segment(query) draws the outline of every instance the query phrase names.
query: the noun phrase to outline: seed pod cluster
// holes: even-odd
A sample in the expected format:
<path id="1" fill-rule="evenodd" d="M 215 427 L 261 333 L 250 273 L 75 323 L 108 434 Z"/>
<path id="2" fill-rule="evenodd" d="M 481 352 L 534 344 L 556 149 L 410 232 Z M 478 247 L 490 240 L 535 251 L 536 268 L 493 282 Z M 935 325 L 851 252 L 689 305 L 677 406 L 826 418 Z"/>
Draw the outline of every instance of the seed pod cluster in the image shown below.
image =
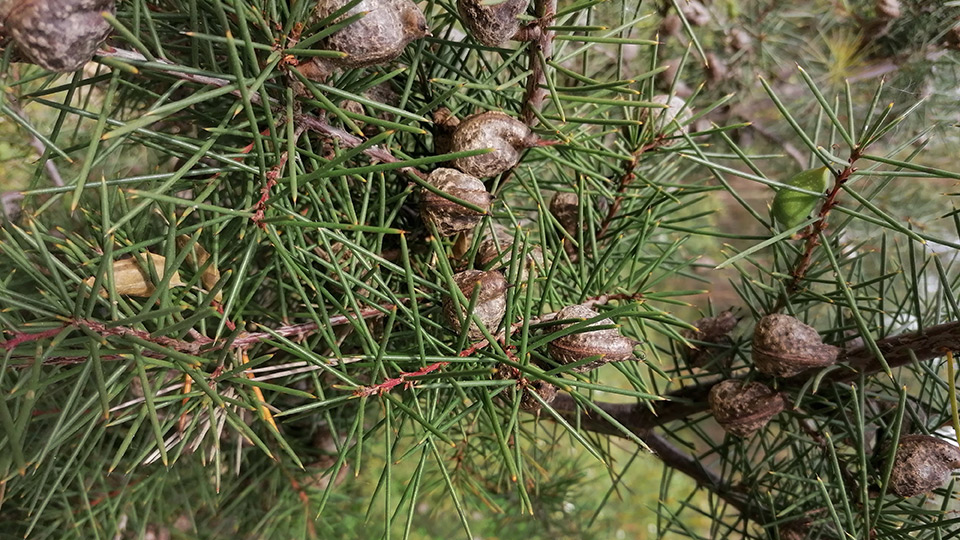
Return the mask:
<path id="1" fill-rule="evenodd" d="M 451 152 L 461 152 L 474 150 L 493 149 L 489 153 L 454 159 L 453 166 L 466 173 L 481 178 L 496 176 L 515 166 L 519 162 L 521 150 L 538 145 L 540 140 L 526 124 L 501 112 L 489 111 L 471 116 L 460 122 L 452 137 Z"/>
<path id="2" fill-rule="evenodd" d="M 791 377 L 808 369 L 824 367 L 835 363 L 840 349 L 831 345 L 824 344 L 816 330 L 791 316 L 782 314 L 772 314 L 764 317 L 759 321 L 755 329 L 752 347 L 752 356 L 757 369 L 763 373 L 778 377 Z"/>
<path id="3" fill-rule="evenodd" d="M 505 314 L 506 308 L 506 296 L 507 282 L 501 273 L 493 271 L 468 270 L 454 275 L 454 282 L 468 302 L 471 298 L 475 288 L 479 287 L 478 297 L 471 314 L 491 333 L 495 332 Z M 458 315 L 456 303 L 453 298 L 448 296 L 445 300 L 443 306 L 444 314 L 448 322 L 458 334 L 462 330 L 461 319 L 467 317 L 466 310 L 468 306 L 462 304 Z M 471 340 L 479 340 L 485 337 L 477 323 L 471 320 L 468 329 L 468 335 Z"/>
<path id="4" fill-rule="evenodd" d="M 458 0 L 457 4 L 459 12 L 465 26 L 471 35 L 480 42 L 489 46 L 499 46 L 512 38 L 520 28 L 520 22 L 517 17 L 526 11 L 530 0 L 507 0 L 497 3 L 490 3 L 483 0 Z"/>
<path id="5" fill-rule="evenodd" d="M 744 383 L 738 380 L 729 379 L 716 384 L 711 388 L 708 398 L 710 408 L 715 419 L 725 431 L 741 438 L 748 437 L 760 430 L 775 416 L 784 410 L 785 404 L 783 396 L 762 383 L 756 382 Z"/>
<path id="6" fill-rule="evenodd" d="M 358 14 L 364 14 L 362 18 L 342 28 L 323 39 L 322 44 L 325 49 L 342 52 L 347 56 L 339 58 L 316 58 L 301 66 L 301 73 L 314 80 L 325 80 L 334 69 L 349 69 L 377 65 L 389 62 L 397 58 L 408 44 L 429 34 L 425 17 L 417 5 L 410 0 L 361 0 L 334 21 L 339 22 Z M 314 20 L 321 20 L 329 17 L 348 4 L 350 0 L 319 0 L 314 11 Z"/>
<path id="7" fill-rule="evenodd" d="M 708 363 L 714 354 L 711 346 L 726 346 L 732 343 L 730 335 L 739 321 L 732 311 L 726 310 L 715 316 L 702 318 L 694 322 L 695 330 L 685 330 L 680 333 L 685 339 L 699 342 L 709 345 L 705 347 L 700 347 L 693 349 L 686 349 L 684 355 L 690 367 L 702 367 Z"/>
<path id="8" fill-rule="evenodd" d="M 611 362 L 616 362 L 637 359 L 633 351 L 639 342 L 622 336 L 617 328 L 608 328 L 590 329 L 601 326 L 611 326 L 615 323 L 610 319 L 602 319 L 587 325 L 581 332 L 566 335 L 550 341 L 548 345 L 548 353 L 553 360 L 561 364 L 577 363 L 588 359 L 592 359 L 573 368 L 574 372 L 586 372 Z M 584 305 L 572 305 L 561 309 L 556 315 L 556 321 L 572 319 L 586 320 L 599 316 L 599 313 Z M 557 331 L 571 326 L 577 322 L 568 322 L 555 325 L 552 331 Z"/>
<path id="9" fill-rule="evenodd" d="M 428 183 L 444 193 L 472 204 L 483 209 L 483 213 L 462 205 L 431 191 L 425 189 L 421 191 L 420 212 L 424 220 L 433 223 L 441 235 L 450 236 L 473 228 L 490 208 L 492 197 L 482 182 L 474 177 L 454 169 L 440 168 L 433 171 L 428 178 Z"/>
<path id="10" fill-rule="evenodd" d="M 960 468 L 960 448 L 942 439 L 926 435 L 908 435 L 900 438 L 896 453 L 888 487 L 894 494 L 905 498 L 929 492 L 943 485 L 949 478 L 952 471 Z"/>
<path id="11" fill-rule="evenodd" d="M 23 0 L 19 2 L 7 2 L 0 6 L 0 29 L 12 39 L 21 55 L 31 62 L 51 71 L 66 72 L 75 71 L 91 60 L 95 52 L 111 31 L 111 26 L 102 15 L 103 12 L 115 13 L 115 0 Z"/>

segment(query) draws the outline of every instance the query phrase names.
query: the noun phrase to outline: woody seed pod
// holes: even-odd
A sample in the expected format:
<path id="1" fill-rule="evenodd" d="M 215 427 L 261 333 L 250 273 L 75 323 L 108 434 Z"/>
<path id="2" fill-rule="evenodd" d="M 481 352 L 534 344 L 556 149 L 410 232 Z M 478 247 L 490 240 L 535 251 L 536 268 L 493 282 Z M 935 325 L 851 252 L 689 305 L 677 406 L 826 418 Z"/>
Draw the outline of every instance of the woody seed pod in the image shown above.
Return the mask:
<path id="1" fill-rule="evenodd" d="M 490 111 L 473 115 L 462 121 L 458 126 L 452 137 L 451 152 L 460 152 L 485 149 L 493 149 L 487 153 L 453 160 L 453 166 L 466 173 L 481 178 L 490 177 L 503 173 L 517 164 L 522 150 L 537 145 L 540 140 L 526 124 L 501 112 Z"/>
<path id="2" fill-rule="evenodd" d="M 824 343 L 815 329 L 788 315 L 772 314 L 764 317 L 758 322 L 754 334 L 752 349 L 752 356 L 758 370 L 769 375 L 787 378 L 798 374 L 808 369 L 828 366 L 835 363 L 839 352 L 838 348 Z"/>
<path id="3" fill-rule="evenodd" d="M 434 154 L 445 154 L 450 152 L 453 134 L 460 123 L 460 119 L 455 116 L 447 107 L 439 107 L 433 114 L 434 146 Z"/>
<path id="4" fill-rule="evenodd" d="M 479 244 L 475 263 L 480 267 L 486 267 L 495 262 L 494 268 L 501 268 L 509 266 L 512 260 L 514 239 L 513 235 L 506 227 L 496 226 L 495 234 L 488 233 Z M 543 253 L 539 246 L 529 248 L 523 265 L 520 270 L 520 281 L 525 281 L 528 274 L 528 267 L 532 265 L 538 268 L 544 268 Z"/>
<path id="5" fill-rule="evenodd" d="M 725 431 L 741 438 L 748 437 L 764 427 L 772 418 L 785 409 L 785 402 L 781 394 L 775 392 L 767 386 L 758 382 L 745 383 L 732 379 L 722 381 L 711 388 L 708 399 L 713 416 Z"/>
<path id="6" fill-rule="evenodd" d="M 484 214 L 457 203 L 428 190 L 422 190 L 420 198 L 420 212 L 424 220 L 434 223 L 439 233 L 444 236 L 449 236 L 472 229 L 480 220 Z M 433 171 L 428 178 L 428 183 L 445 193 L 489 211 L 492 198 L 482 182 L 474 177 L 449 168 L 441 168 Z"/>
<path id="7" fill-rule="evenodd" d="M 75 71 L 91 60 L 98 47 L 109 34 L 112 26 L 100 14 L 115 11 L 115 0 L 23 0 L 8 3 L 5 8 L 8 12 L 2 24 L 4 32 L 8 34 L 16 44 L 19 52 L 29 61 L 52 71 L 65 72 Z"/>
<path id="8" fill-rule="evenodd" d="M 682 330 L 681 335 L 686 339 L 713 345 L 728 345 L 732 342 L 729 335 L 738 324 L 738 320 L 731 311 L 727 310 L 715 316 L 702 318 L 694 322 L 695 330 Z M 707 363 L 713 355 L 711 349 L 707 348 L 686 349 L 684 354 L 690 367 L 701 367 Z"/>
<path id="9" fill-rule="evenodd" d="M 960 449 L 944 440 L 929 435 L 909 435 L 900 438 L 890 478 L 890 488 L 893 493 L 904 498 L 910 497 L 931 491 L 943 485 L 949 478 L 952 470 L 960 469 Z"/>
<path id="10" fill-rule="evenodd" d="M 571 232 L 577 230 L 579 223 L 579 198 L 576 193 L 568 192 L 556 192 L 551 199 L 549 206 L 550 212 L 557 220 L 566 231 Z"/>
<path id="11" fill-rule="evenodd" d="M 471 35 L 480 42 L 489 46 L 499 46 L 512 38 L 520 28 L 520 21 L 516 18 L 526 10 L 530 0 L 507 0 L 494 4 L 489 4 L 483 0 L 458 0 L 457 4 L 459 12 L 465 26 Z"/>
<path id="12" fill-rule="evenodd" d="M 336 19 L 335 23 L 363 12 L 363 17 L 325 38 L 321 43 L 325 49 L 346 53 L 344 58 L 316 58 L 301 66 L 301 72 L 312 80 L 324 80 L 335 68 L 350 69 L 382 64 L 396 59 L 408 44 L 429 34 L 425 18 L 418 6 L 410 0 L 362 0 Z M 313 17 L 318 20 L 328 17 L 348 4 L 350 0 L 318 0 Z"/>
<path id="13" fill-rule="evenodd" d="M 576 372 L 586 372 L 608 363 L 636 359 L 633 350 L 640 342 L 622 336 L 617 328 L 609 328 L 590 330 L 591 327 L 614 325 L 612 319 L 602 319 L 588 325 L 585 329 L 578 333 L 566 335 L 553 340 L 548 345 L 548 352 L 552 359 L 562 364 L 570 364 L 590 358 L 596 358 L 572 369 Z M 584 305 L 572 305 L 564 308 L 556 314 L 556 320 L 575 319 L 588 319 L 598 316 L 599 313 Z M 565 323 L 553 328 L 554 331 L 569 327 L 574 323 Z"/>
<path id="14" fill-rule="evenodd" d="M 806 540 L 809 536 L 809 532 L 811 528 L 811 521 L 807 518 L 803 518 L 801 519 L 787 522 L 779 526 L 778 529 L 779 536 L 781 540 Z"/>
<path id="15" fill-rule="evenodd" d="M 532 382 L 523 377 L 520 371 L 514 367 L 499 363 L 493 377 L 501 380 L 518 379 L 518 392 L 520 395 L 520 409 L 528 412 L 535 413 L 540 411 L 542 407 L 541 402 L 532 394 L 536 394 L 544 403 L 549 404 L 555 400 L 558 390 L 556 386 L 548 382 L 540 380 Z M 506 396 L 510 393 L 504 393 L 500 396 Z"/>
<path id="16" fill-rule="evenodd" d="M 494 271 L 467 270 L 454 275 L 454 281 L 468 302 L 471 298 L 475 287 L 480 286 L 479 294 L 472 313 L 474 317 L 486 327 L 489 332 L 495 332 L 505 314 L 506 308 L 506 294 L 507 282 L 501 273 Z M 466 317 L 466 305 L 461 305 L 459 317 L 455 303 L 451 297 L 447 297 L 444 301 L 443 308 L 445 317 L 456 332 L 460 332 L 462 327 L 460 320 Z M 471 340 L 479 340 L 484 338 L 484 334 L 476 322 L 471 322 L 468 328 L 468 335 Z"/>

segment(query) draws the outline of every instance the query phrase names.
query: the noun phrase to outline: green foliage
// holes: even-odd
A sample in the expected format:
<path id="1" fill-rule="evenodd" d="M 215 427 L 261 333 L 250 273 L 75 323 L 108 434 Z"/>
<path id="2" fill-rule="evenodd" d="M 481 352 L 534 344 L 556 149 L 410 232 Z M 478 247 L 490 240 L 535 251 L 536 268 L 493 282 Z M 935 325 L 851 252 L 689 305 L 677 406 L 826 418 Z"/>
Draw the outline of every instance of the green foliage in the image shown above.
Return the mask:
<path id="1" fill-rule="evenodd" d="M 956 526 L 954 482 L 928 496 L 900 499 L 887 492 L 889 465 L 899 434 L 935 432 L 951 423 L 951 389 L 942 349 L 960 349 L 956 336 L 902 351 L 885 339 L 960 320 L 957 260 L 960 222 L 947 194 L 960 175 L 943 150 L 957 143 L 915 95 L 835 72 L 836 59 L 811 52 L 850 25 L 834 2 L 817 2 L 803 14 L 786 3 L 713 2 L 711 23 L 654 40 L 659 23 L 680 3 L 561 1 L 552 24 L 552 57 L 523 41 L 490 48 L 462 35 L 455 3 L 434 0 L 423 5 L 433 36 L 412 42 L 395 63 L 336 73 L 322 83 L 306 79 L 294 64 L 328 54 L 316 37 L 353 21 L 313 20 L 307 0 L 130 0 L 119 4 L 110 45 L 82 72 L 60 76 L 2 58 L 4 114 L 22 109 L 20 133 L 45 147 L 23 192 L 22 215 L 0 227 L 0 492 L 1 532 L 30 537 L 144 537 L 162 530 L 179 537 L 609 537 L 617 521 L 630 537 L 783 538 L 782 524 L 810 523 L 812 538 L 939 537 Z M 485 182 L 497 200 L 471 237 L 443 239 L 423 223 L 416 208 L 423 174 L 458 156 L 445 151 L 441 106 L 460 118 L 487 109 L 532 116 L 537 135 L 556 144 L 529 148 L 517 168 Z M 722 434 L 707 410 L 705 389 L 724 376 L 762 380 L 751 364 L 752 321 L 777 310 L 796 316 L 862 364 L 842 363 L 795 380 L 765 380 L 794 405 L 746 441 Z M 442 302 L 454 291 L 453 274 L 474 266 L 481 241 L 499 224 L 511 235 L 505 323 L 475 344 L 444 320 Z M 641 341 L 646 361 L 618 362 L 583 374 L 550 359 L 546 344 L 560 335 L 549 316 L 567 305 L 590 302 L 625 335 Z M 731 304 L 740 308 L 737 330 L 709 341 L 689 321 Z M 661 93 L 682 94 L 687 106 L 665 134 L 643 123 Z M 553 192 L 578 194 L 576 226 L 567 227 L 546 210 Z M 116 261 L 135 257 L 148 291 L 135 297 L 115 277 Z M 825 198 L 788 190 L 780 180 L 801 166 L 820 173 L 785 183 L 820 193 L 831 170 L 834 184 Z M 735 25 L 748 30 L 753 46 L 735 51 L 725 37 Z M 726 60 L 727 76 L 707 79 L 706 54 Z M 773 214 L 797 235 L 779 230 L 767 211 L 772 187 L 781 189 Z M 536 384 L 553 384 L 562 395 L 552 404 L 532 391 Z M 707 363 L 693 366 L 684 359 L 694 345 L 710 352 Z M 958 8 L 946 4 L 922 25 L 943 24 Z M 918 183 L 928 198 L 915 207 L 902 204 Z M 784 208 L 786 194 L 805 195 L 804 210 Z M 936 95 L 951 75 L 928 69 Z M 542 69 L 541 101 L 526 86 Z M 536 414 L 521 410 L 521 397 L 541 405 Z M 923 32 L 924 45 L 940 43 L 941 33 Z M 64 185 L 52 185 L 49 166 L 58 169 Z M 932 64 L 956 62 L 956 53 L 946 52 Z M 544 265 L 523 266 L 540 249 Z M 807 219 L 817 200 L 834 201 Z M 811 69 L 783 72 L 797 60 Z M 667 465 L 654 467 L 648 447 Z"/>

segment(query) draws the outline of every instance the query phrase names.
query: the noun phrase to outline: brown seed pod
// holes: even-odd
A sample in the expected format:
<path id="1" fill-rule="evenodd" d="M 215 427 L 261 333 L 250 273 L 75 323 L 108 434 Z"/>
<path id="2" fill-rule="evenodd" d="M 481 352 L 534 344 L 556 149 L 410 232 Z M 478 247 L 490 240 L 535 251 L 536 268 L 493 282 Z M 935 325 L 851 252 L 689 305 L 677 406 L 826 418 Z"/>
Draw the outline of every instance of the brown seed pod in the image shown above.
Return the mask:
<path id="1" fill-rule="evenodd" d="M 579 225 L 579 198 L 577 194 L 570 192 L 556 192 L 551 199 L 549 206 L 550 213 L 554 216 L 564 229 L 569 232 L 575 231 Z"/>
<path id="2" fill-rule="evenodd" d="M 484 214 L 457 203 L 425 189 L 420 193 L 420 211 L 423 219 L 435 224 L 439 233 L 444 236 L 449 236 L 472 229 L 480 220 Z M 447 194 L 475 205 L 489 211 L 492 197 L 481 181 L 474 177 L 449 168 L 440 168 L 433 171 L 428 178 L 428 183 Z"/>
<path id="3" fill-rule="evenodd" d="M 537 145 L 540 140 L 527 125 L 512 117 L 500 112 L 491 111 L 473 115 L 462 121 L 458 126 L 452 137 L 451 152 L 458 152 L 485 149 L 493 149 L 487 153 L 453 160 L 454 167 L 479 178 L 491 177 L 502 173 L 516 165 L 520 158 L 520 152 L 524 149 Z"/>
<path id="4" fill-rule="evenodd" d="M 808 369 L 824 367 L 835 363 L 839 352 L 838 348 L 831 345 L 824 344 L 816 330 L 791 316 L 780 314 L 772 314 L 764 317 L 759 321 L 755 329 L 752 347 L 752 356 L 758 370 L 769 375 L 787 378 L 798 374 Z"/>
<path id="5" fill-rule="evenodd" d="M 690 24 L 694 26 L 702 26 L 706 24 L 710 21 L 711 17 L 710 13 L 704 5 L 697 0 L 687 0 L 679 4 L 681 12 Z"/>
<path id="6" fill-rule="evenodd" d="M 592 327 L 613 325 L 612 319 L 602 319 L 590 324 L 578 333 L 566 335 L 553 340 L 548 345 L 548 352 L 552 359 L 561 364 L 568 364 L 578 362 L 588 358 L 596 358 L 591 361 L 573 368 L 574 372 L 586 372 L 608 363 L 636 359 L 633 350 L 640 342 L 622 336 L 617 328 L 609 328 L 588 330 Z M 556 320 L 575 319 L 588 319 L 598 316 L 599 313 L 584 305 L 572 305 L 564 308 L 556 314 Z M 570 326 L 576 323 L 564 323 L 553 327 L 550 331 L 556 331 Z"/>
<path id="7" fill-rule="evenodd" d="M 9 35 L 16 44 L 20 54 L 31 62 L 52 71 L 65 72 L 75 71 L 91 60 L 100 45 L 110 33 L 111 26 L 102 15 L 103 12 L 115 13 L 115 0 L 23 0 L 8 4 L 9 11 L 3 24 L 3 31 Z"/>
<path id="8" fill-rule="evenodd" d="M 460 123 L 460 119 L 453 114 L 447 107 L 441 107 L 433 112 L 434 150 L 434 154 L 445 154 L 450 152 L 453 134 Z"/>
<path id="9" fill-rule="evenodd" d="M 908 435 L 900 438 L 890 478 L 890 490 L 896 495 L 906 498 L 932 491 L 947 482 L 952 470 L 960 469 L 960 448 L 942 439 L 926 435 Z"/>
<path id="10" fill-rule="evenodd" d="M 809 537 L 809 533 L 812 525 L 811 521 L 807 518 L 803 518 L 801 519 L 787 522 L 779 526 L 778 529 L 779 536 L 781 540 L 805 540 Z"/>
<path id="11" fill-rule="evenodd" d="M 760 382 L 743 383 L 742 381 L 730 379 L 722 381 L 711 388 L 708 399 L 713 416 L 725 431 L 739 437 L 748 437 L 762 428 L 775 416 L 785 409 L 784 397 Z"/>
<path id="12" fill-rule="evenodd" d="M 493 376 L 499 380 L 518 379 L 518 392 L 520 392 L 520 409 L 528 412 L 535 413 L 541 411 L 542 405 L 532 394 L 537 394 L 545 403 L 550 404 L 555 400 L 558 390 L 556 386 L 543 380 L 531 381 L 527 380 L 517 368 L 503 364 L 499 364 Z M 500 394 L 504 396 L 509 396 L 509 393 Z M 503 400 L 504 404 L 509 401 Z"/>
<path id="13" fill-rule="evenodd" d="M 301 73 L 314 80 L 324 80 L 335 68 L 350 69 L 383 64 L 396 59 L 408 44 L 429 34 L 425 18 L 418 6 L 410 0 L 361 0 L 357 4 L 336 19 L 335 23 L 364 12 L 363 17 L 322 40 L 322 46 L 326 49 L 346 53 L 344 58 L 316 58 L 301 66 Z M 328 17 L 348 4 L 350 0 L 318 0 L 313 19 L 318 20 Z"/>
<path id="14" fill-rule="evenodd" d="M 702 318 L 692 323 L 698 330 L 684 330 L 680 333 L 685 339 L 709 344 L 726 346 L 733 343 L 729 336 L 738 323 L 738 318 L 728 309 L 715 316 Z M 715 355 L 710 346 L 691 349 L 685 349 L 685 357 L 690 367 L 702 367 Z"/>
<path id="15" fill-rule="evenodd" d="M 672 134 L 687 133 L 689 129 L 688 124 L 694 113 L 681 97 L 660 94 L 653 97 L 651 102 L 667 106 L 667 108 L 647 109 L 642 109 L 638 119 L 643 122 L 647 122 L 648 118 L 652 118 L 653 126 L 656 133 L 660 135 L 667 136 Z"/>
<path id="16" fill-rule="evenodd" d="M 489 46 L 499 46 L 511 39 L 520 28 L 520 21 L 516 18 L 526 10 L 530 0 L 506 0 L 499 3 L 491 4 L 483 0 L 458 0 L 457 4 L 460 15 L 467 30 L 478 41 Z"/>
<path id="17" fill-rule="evenodd" d="M 488 231 L 479 245 L 476 257 L 476 266 L 485 268 L 493 264 L 493 269 L 498 269 L 510 266 L 513 254 L 514 235 L 505 227 L 497 225 L 494 232 Z M 539 246 L 528 247 L 525 263 L 520 270 L 520 281 L 525 281 L 529 273 L 529 266 L 539 269 L 544 269 L 544 262 L 543 253 Z"/>
<path id="18" fill-rule="evenodd" d="M 455 283 L 468 302 L 471 298 L 475 287 L 480 286 L 479 294 L 472 313 L 491 333 L 495 332 L 505 314 L 506 308 L 506 294 L 507 282 L 501 273 L 494 271 L 467 270 L 453 275 Z M 458 317 L 455 301 L 449 296 L 444 300 L 443 308 L 446 319 L 457 333 L 461 332 L 461 318 L 466 318 L 466 305 L 461 305 Z M 480 340 L 484 338 L 484 334 L 476 322 L 471 322 L 468 331 L 468 335 L 471 340 Z"/>

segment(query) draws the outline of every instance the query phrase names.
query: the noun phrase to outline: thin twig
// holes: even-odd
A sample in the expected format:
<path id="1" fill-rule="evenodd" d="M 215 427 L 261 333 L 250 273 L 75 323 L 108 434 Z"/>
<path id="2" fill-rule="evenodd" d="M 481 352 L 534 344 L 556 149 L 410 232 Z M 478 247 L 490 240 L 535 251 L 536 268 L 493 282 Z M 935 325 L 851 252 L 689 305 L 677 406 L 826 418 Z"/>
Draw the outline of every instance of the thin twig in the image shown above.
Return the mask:
<path id="1" fill-rule="evenodd" d="M 536 114 L 541 110 L 547 91 L 544 87 L 546 83 L 545 63 L 551 59 L 553 54 L 553 40 L 555 36 L 555 32 L 549 29 L 555 19 L 557 0 L 535 0 L 535 8 L 538 20 L 522 32 L 529 41 L 528 47 L 529 61 L 528 65 L 531 72 L 527 80 L 527 85 L 523 101 L 522 116 L 524 122 L 531 127 L 537 126 L 538 121 Z"/>
<path id="2" fill-rule="evenodd" d="M 624 171 L 619 180 L 615 198 L 609 209 L 607 214 L 602 221 L 597 234 L 598 239 L 604 236 L 622 204 L 627 189 L 635 178 L 635 170 L 643 154 L 662 145 L 664 140 L 664 134 L 659 134 L 650 142 L 643 145 L 632 154 L 631 159 L 626 162 Z"/>

